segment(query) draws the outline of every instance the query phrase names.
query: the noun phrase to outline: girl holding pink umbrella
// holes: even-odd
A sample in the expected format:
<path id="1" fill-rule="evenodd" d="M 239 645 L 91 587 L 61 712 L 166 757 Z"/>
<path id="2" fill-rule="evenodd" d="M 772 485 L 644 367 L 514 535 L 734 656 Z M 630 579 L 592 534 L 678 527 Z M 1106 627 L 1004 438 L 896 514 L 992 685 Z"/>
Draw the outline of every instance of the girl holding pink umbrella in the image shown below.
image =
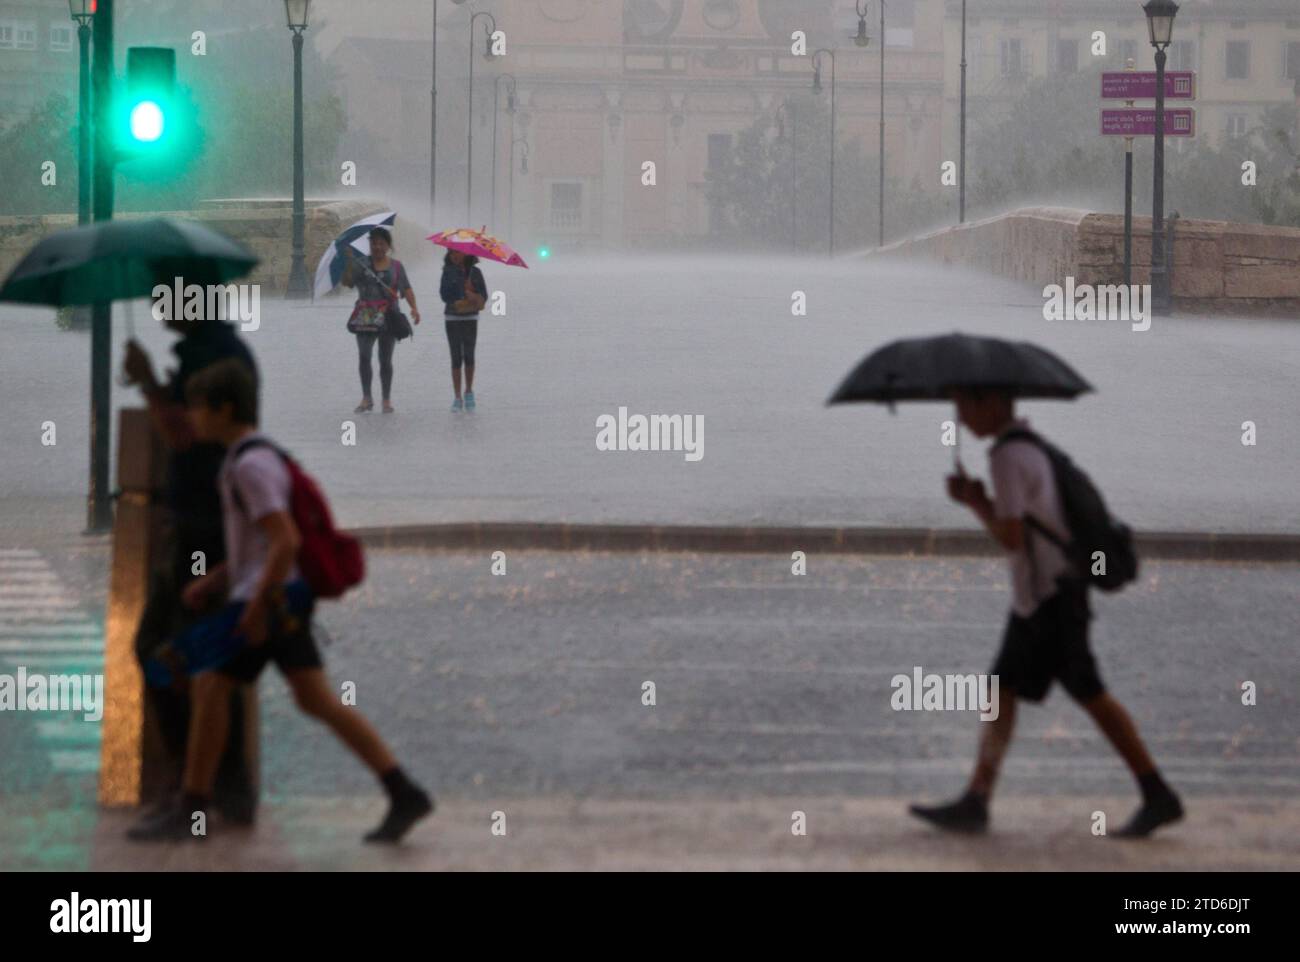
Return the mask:
<path id="1" fill-rule="evenodd" d="M 451 410 L 455 413 L 474 409 L 476 404 L 473 388 L 475 368 L 475 351 L 479 313 L 486 304 L 488 289 L 482 271 L 476 266 L 481 257 L 510 265 L 527 267 L 520 256 L 502 242 L 480 231 L 461 229 L 432 235 L 429 239 L 448 250 L 445 256 L 440 288 L 441 297 L 445 305 L 444 320 L 451 358 L 452 380 L 455 397 Z M 462 369 L 464 390 L 462 394 Z"/>

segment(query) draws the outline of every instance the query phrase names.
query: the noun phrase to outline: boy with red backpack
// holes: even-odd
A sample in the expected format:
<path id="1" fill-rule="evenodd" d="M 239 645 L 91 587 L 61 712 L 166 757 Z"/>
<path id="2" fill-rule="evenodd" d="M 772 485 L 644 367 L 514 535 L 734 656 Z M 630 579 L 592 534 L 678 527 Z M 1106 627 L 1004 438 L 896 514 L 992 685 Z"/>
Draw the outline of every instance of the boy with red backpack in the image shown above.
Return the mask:
<path id="1" fill-rule="evenodd" d="M 359 544 L 334 530 L 327 506 L 313 480 L 257 430 L 256 389 L 250 370 L 236 360 L 226 360 L 200 371 L 185 386 L 190 420 L 199 439 L 220 443 L 228 451 L 219 476 L 227 550 L 225 562 L 185 588 L 184 603 L 197 608 L 215 594 L 226 592 L 230 602 L 207 632 L 218 639 L 210 645 L 184 649 L 186 670 L 190 672 L 194 715 L 187 751 L 182 793 L 176 804 L 145 819 L 127 834 L 138 841 L 192 838 L 193 814 L 206 810 L 227 732 L 230 694 L 236 684 L 254 681 L 269 661 L 277 663 L 302 711 L 326 724 L 378 776 L 391 802 L 384 820 L 365 840 L 396 843 L 418 820 L 433 811 L 433 799 L 407 777 L 380 736 L 356 708 L 345 706 L 327 681 L 309 625 L 316 597 L 335 597 L 361 580 L 363 569 Z"/>
<path id="2" fill-rule="evenodd" d="M 936 806 L 912 805 L 910 813 L 940 828 L 960 832 L 982 832 L 987 828 L 989 799 L 1013 733 L 1017 700 L 1041 702 L 1055 680 L 1084 708 L 1124 760 L 1137 782 L 1143 801 L 1134 816 L 1114 834 L 1137 839 L 1183 817 L 1181 801 L 1159 773 L 1125 708 L 1105 689 L 1089 644 L 1089 587 L 1113 591 L 1136 577 L 1137 565 L 1129 529 L 1110 517 L 1093 483 L 1064 454 L 1030 430 L 1026 422 L 1015 418 L 1013 396 L 998 390 L 955 392 L 958 417 L 976 436 L 996 438 L 989 455 L 993 497 L 985 491 L 983 483 L 959 473 L 948 478 L 949 497 L 969 507 L 1007 554 L 1012 582 L 1012 609 L 999 653 L 991 673 L 997 676 L 1002 697 L 998 714 L 983 730 L 975 767 L 966 793 L 954 802 Z"/>

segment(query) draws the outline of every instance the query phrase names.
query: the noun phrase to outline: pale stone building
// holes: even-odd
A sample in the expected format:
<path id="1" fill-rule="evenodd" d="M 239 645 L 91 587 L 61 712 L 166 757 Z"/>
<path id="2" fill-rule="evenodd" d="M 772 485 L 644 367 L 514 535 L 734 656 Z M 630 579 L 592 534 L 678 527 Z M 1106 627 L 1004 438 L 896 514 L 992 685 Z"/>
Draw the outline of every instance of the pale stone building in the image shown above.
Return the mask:
<path id="1" fill-rule="evenodd" d="M 1010 108 L 1031 80 L 1055 74 L 1122 69 L 1130 57 L 1138 70 L 1154 70 L 1154 50 L 1150 44 L 1141 0 L 970 0 L 967 5 L 968 110 L 984 115 Z M 1225 135 L 1243 135 L 1260 122 L 1269 105 L 1295 104 L 1300 92 L 1300 0 L 1180 0 L 1167 69 L 1197 72 L 1196 101 L 1169 105 L 1195 107 L 1197 140 L 1218 145 Z M 953 118 L 958 110 L 960 81 L 961 0 L 946 0 L 943 41 L 950 54 L 945 60 L 945 115 Z M 1106 53 L 1102 58 L 1093 53 L 1096 32 L 1104 33 Z M 956 126 L 945 124 L 945 143 L 955 151 Z M 1080 136 L 1096 136 L 1096 130 L 1080 131 Z"/>

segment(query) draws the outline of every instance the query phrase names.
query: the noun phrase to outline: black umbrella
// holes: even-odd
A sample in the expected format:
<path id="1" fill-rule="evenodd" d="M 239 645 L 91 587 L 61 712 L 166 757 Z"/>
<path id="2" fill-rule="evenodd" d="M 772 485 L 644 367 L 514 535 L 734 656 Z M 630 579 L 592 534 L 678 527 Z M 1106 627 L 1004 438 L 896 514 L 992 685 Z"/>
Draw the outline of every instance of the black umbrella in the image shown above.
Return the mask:
<path id="1" fill-rule="evenodd" d="M 16 266 L 0 288 L 0 301 L 60 306 L 106 302 L 150 296 L 158 283 L 170 285 L 177 276 L 186 284 L 218 285 L 245 275 L 259 262 L 257 257 L 237 243 L 195 222 L 155 219 L 104 222 L 56 232 L 38 242 Z"/>
<path id="2" fill-rule="evenodd" d="M 892 404 L 897 401 L 949 400 L 954 389 L 1001 389 L 1018 398 L 1071 399 L 1094 389 L 1060 358 L 1032 343 L 958 334 L 895 341 L 871 353 L 849 374 L 826 403 L 831 404 L 862 401 Z"/>

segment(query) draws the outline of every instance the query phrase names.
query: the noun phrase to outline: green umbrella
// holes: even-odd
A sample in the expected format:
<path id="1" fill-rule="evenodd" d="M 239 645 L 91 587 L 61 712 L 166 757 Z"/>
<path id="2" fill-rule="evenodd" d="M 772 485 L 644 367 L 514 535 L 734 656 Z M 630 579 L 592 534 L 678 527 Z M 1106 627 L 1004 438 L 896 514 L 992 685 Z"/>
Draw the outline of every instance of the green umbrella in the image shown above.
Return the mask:
<path id="1" fill-rule="evenodd" d="M 61 306 L 149 297 L 157 284 L 171 285 L 178 276 L 184 284 L 212 285 L 224 283 L 247 274 L 258 262 L 258 258 L 239 244 L 197 223 L 159 218 L 145 220 L 111 221 L 56 232 L 37 243 L 12 271 L 0 289 L 0 301 Z"/>

